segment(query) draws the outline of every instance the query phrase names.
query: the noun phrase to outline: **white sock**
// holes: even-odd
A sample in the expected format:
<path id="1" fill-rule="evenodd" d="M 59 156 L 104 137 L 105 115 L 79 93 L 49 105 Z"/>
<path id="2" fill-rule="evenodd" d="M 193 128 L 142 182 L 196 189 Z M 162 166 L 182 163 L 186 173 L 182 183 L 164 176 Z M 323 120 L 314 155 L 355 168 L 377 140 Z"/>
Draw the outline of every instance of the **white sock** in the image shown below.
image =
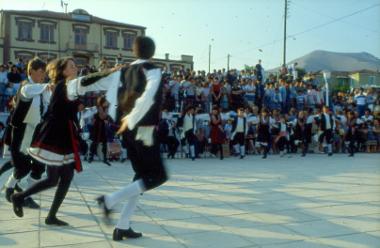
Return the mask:
<path id="1" fill-rule="evenodd" d="M 195 156 L 195 146 L 194 145 L 190 145 L 190 154 L 191 158 L 194 158 Z"/>
<path id="2" fill-rule="evenodd" d="M 237 144 L 233 146 L 235 151 L 235 153 L 239 153 L 239 145 Z"/>
<path id="3" fill-rule="evenodd" d="M 333 145 L 329 144 L 327 145 L 328 151 L 328 153 L 332 153 L 332 146 Z"/>
<path id="4" fill-rule="evenodd" d="M 140 195 L 136 195 L 129 198 L 127 203 L 124 206 L 119 220 L 116 226 L 116 228 L 126 230 L 130 228 L 130 220 L 136 208 L 139 196 Z"/>
<path id="5" fill-rule="evenodd" d="M 245 146 L 240 146 L 240 154 L 241 156 L 245 156 Z"/>
<path id="6" fill-rule="evenodd" d="M 31 177 L 30 173 L 27 179 L 28 187 L 29 188 L 39 181 L 40 180 L 37 180 Z"/>
<path id="7" fill-rule="evenodd" d="M 13 175 L 13 172 L 9 177 L 5 185 L 6 188 L 15 188 L 16 184 L 20 181 L 16 179 L 15 179 Z"/>
<path id="8" fill-rule="evenodd" d="M 106 207 L 110 209 L 112 208 L 118 203 L 124 200 L 140 194 L 144 192 L 145 188 L 142 179 L 137 180 L 131 183 L 125 187 L 111 194 L 105 196 L 105 203 Z"/>

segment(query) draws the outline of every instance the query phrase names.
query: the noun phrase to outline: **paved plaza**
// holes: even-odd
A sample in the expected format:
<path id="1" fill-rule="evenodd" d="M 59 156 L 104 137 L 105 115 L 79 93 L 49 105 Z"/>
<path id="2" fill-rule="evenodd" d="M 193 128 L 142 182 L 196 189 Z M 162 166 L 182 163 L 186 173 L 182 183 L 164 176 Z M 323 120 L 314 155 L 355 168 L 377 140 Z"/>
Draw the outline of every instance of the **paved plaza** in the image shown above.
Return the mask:
<path id="1" fill-rule="evenodd" d="M 142 196 L 132 224 L 135 231 L 142 231 L 144 236 L 140 239 L 117 242 L 112 241 L 113 226 L 108 226 L 103 223 L 101 213 L 94 200 L 99 195 L 115 190 L 131 181 L 133 174 L 129 163 L 115 163 L 110 167 L 100 163 L 86 164 L 83 173 L 76 174 L 69 193 L 59 212 L 60 217 L 72 225 L 66 228 L 48 227 L 44 224 L 44 219 L 50 206 L 55 189 L 44 192 L 34 197 L 43 207 L 40 211 L 24 209 L 24 219 L 17 218 L 11 210 L 11 205 L 4 199 L 4 191 L 0 196 L 0 247 L 88 247 L 92 248 L 119 247 L 154 247 L 158 248 L 193 247 L 211 248 L 276 247 L 298 247 L 302 248 L 329 247 L 376 248 L 380 247 L 380 154 L 359 154 L 352 159 L 341 153 L 330 157 L 318 153 L 302 158 L 298 155 L 290 158 L 271 156 L 265 161 L 258 156 L 250 156 L 243 160 L 228 158 L 222 161 L 210 158 L 193 161 L 182 159 L 170 160 L 166 163 L 171 176 L 170 181 L 159 188 L 146 193 Z M 115 222 L 123 205 L 119 205 L 114 216 Z M 0 183 L 3 184 L 9 174 L 1 176 Z"/>

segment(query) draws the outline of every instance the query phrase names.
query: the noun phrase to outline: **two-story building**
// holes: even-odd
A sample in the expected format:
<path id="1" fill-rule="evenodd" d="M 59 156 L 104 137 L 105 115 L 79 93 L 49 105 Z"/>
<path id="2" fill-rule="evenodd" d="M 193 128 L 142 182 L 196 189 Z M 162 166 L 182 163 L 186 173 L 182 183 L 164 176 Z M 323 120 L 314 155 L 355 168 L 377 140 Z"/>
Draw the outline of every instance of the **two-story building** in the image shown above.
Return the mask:
<path id="1" fill-rule="evenodd" d="M 127 24 L 104 19 L 91 15 L 83 9 L 77 9 L 69 13 L 64 13 L 48 11 L 34 11 L 0 10 L 0 64 L 10 61 L 15 62 L 20 58 L 26 61 L 36 56 L 38 56 L 46 60 L 50 60 L 58 57 L 71 56 L 75 58 L 78 65 L 98 65 L 100 60 L 105 59 L 111 64 L 115 63 L 117 56 L 121 55 L 123 61 L 127 63 L 135 59 L 132 53 L 132 45 L 136 36 L 145 35 L 146 28 L 142 26 Z M 173 71 L 180 69 L 193 69 L 193 57 L 188 55 L 182 55 L 180 60 L 170 60 L 168 54 L 166 58 L 153 60 L 158 66 L 167 68 Z"/>

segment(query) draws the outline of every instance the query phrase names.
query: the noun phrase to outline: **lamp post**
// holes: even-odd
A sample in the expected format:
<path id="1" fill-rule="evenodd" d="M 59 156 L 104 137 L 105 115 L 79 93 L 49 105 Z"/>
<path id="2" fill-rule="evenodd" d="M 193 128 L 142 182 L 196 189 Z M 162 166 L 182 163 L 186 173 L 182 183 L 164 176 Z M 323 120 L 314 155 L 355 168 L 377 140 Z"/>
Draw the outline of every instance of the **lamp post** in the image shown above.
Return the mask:
<path id="1" fill-rule="evenodd" d="M 328 81 L 331 77 L 331 72 L 329 71 L 323 71 L 323 75 L 325 83 L 326 95 L 326 106 L 330 107 L 329 106 L 329 86 Z"/>

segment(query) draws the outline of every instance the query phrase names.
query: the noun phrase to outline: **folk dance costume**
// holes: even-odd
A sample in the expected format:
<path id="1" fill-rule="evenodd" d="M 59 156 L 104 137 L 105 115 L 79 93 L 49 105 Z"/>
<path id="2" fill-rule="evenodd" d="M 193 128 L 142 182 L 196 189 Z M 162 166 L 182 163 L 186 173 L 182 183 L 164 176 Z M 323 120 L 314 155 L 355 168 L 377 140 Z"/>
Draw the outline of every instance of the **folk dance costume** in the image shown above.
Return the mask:
<path id="1" fill-rule="evenodd" d="M 234 119 L 232 128 L 232 132 L 231 139 L 233 140 L 234 148 L 235 150 L 239 151 L 240 155 L 240 159 L 243 159 L 245 155 L 245 138 L 248 131 L 246 117 L 244 117 L 236 116 Z"/>
<path id="2" fill-rule="evenodd" d="M 38 130 L 36 130 L 31 146 L 28 150 L 29 155 L 39 162 L 47 165 L 47 178 L 38 182 L 21 193 L 17 193 L 12 196 L 13 210 L 18 217 L 22 217 L 23 213 L 22 204 L 25 198 L 29 196 L 58 185 L 51 208 L 47 217 L 45 223 L 49 225 L 67 225 L 69 224 L 57 219 L 56 214 L 68 191 L 73 175 L 74 167 L 79 173 L 82 169 L 79 152 L 78 131 L 78 127 L 75 126 L 78 108 L 77 99 L 79 95 L 84 95 L 86 92 L 104 90 L 108 89 L 111 82 L 115 81 L 114 73 L 108 76 L 106 73 L 94 73 L 84 77 L 80 77 L 70 81 L 62 80 L 56 84 L 48 109 Z M 120 75 L 116 75 L 117 80 Z"/>
<path id="3" fill-rule="evenodd" d="M 120 104 L 125 114 L 123 120 L 127 120 L 128 125 L 124 135 L 129 157 L 135 174 L 133 182 L 120 190 L 98 198 L 98 202 L 103 208 L 105 216 L 108 217 L 112 208 L 118 203 L 128 198 L 128 201 L 123 208 L 120 218 L 113 233 L 113 240 L 121 240 L 125 237 L 134 238 L 142 237 L 142 234 L 134 232 L 130 226 L 130 220 L 137 205 L 138 199 L 141 193 L 159 186 L 165 182 L 168 178 L 163 162 L 160 155 L 160 145 L 158 140 L 156 127 L 159 122 L 160 110 L 162 99 L 162 93 L 161 70 L 146 60 L 139 59 L 131 64 L 125 75 L 126 90 L 124 94 L 125 98 Z"/>
<path id="4" fill-rule="evenodd" d="M 9 178 L 5 186 L 6 188 L 6 197 L 8 201 L 11 201 L 11 196 L 17 183 L 31 172 L 27 180 L 29 187 L 36 183 L 41 177 L 45 170 L 44 164 L 32 158 L 28 154 L 27 150 L 32 142 L 32 138 L 36 128 L 39 123 L 44 112 L 45 112 L 50 100 L 51 94 L 47 84 L 35 84 L 29 76 L 28 80 L 24 81 L 16 96 L 16 104 L 10 123 L 12 126 L 12 133 L 10 145 L 10 149 L 12 161 L 14 168 L 13 174 Z M 40 208 L 29 196 L 24 203 L 32 208 Z"/>
<path id="5" fill-rule="evenodd" d="M 10 121 L 13 113 L 13 110 L 12 110 L 9 115 L 6 122 L 6 126 L 3 137 L 3 158 L 9 159 L 10 153 L 9 147 L 11 143 L 12 127 L 12 125 L 10 125 Z M 14 167 L 11 161 L 12 160 L 9 160 L 3 164 L 0 168 L 0 176 L 4 173 Z"/>
<path id="6" fill-rule="evenodd" d="M 302 145 L 302 155 L 303 157 L 306 156 L 307 150 L 308 152 L 309 138 L 308 129 L 305 118 L 298 118 L 297 121 L 296 125 L 294 130 L 295 142 L 297 146 L 300 144 Z M 310 141 L 311 139 L 311 126 L 310 128 Z"/>
<path id="7" fill-rule="evenodd" d="M 270 120 L 269 116 L 263 117 L 264 116 L 260 116 L 259 119 L 258 129 L 258 133 L 257 140 L 260 145 L 264 150 L 263 159 L 266 159 L 269 151 L 270 135 Z"/>
<path id="8" fill-rule="evenodd" d="M 223 150 L 222 144 L 224 143 L 224 131 L 223 131 L 221 115 L 220 114 L 216 115 L 215 114 L 211 114 L 210 119 L 211 130 L 210 132 L 211 142 L 212 148 L 211 146 L 211 151 L 215 156 L 217 153 L 219 149 L 220 155 L 220 159 L 222 160 L 224 159 Z"/>
<path id="9" fill-rule="evenodd" d="M 358 134 L 357 129 L 358 127 L 356 118 L 353 118 L 347 122 L 347 128 L 348 128 L 345 139 L 345 144 L 347 147 L 350 154 L 348 155 L 351 157 L 353 157 L 356 149 L 355 144 L 356 143 Z"/>
<path id="10" fill-rule="evenodd" d="M 174 159 L 176 153 L 179 145 L 179 142 L 177 138 L 176 125 L 174 120 L 167 119 L 163 119 L 165 122 L 167 126 L 167 133 L 164 138 L 163 141 L 168 147 L 168 158 L 170 158 Z"/>
<path id="11" fill-rule="evenodd" d="M 322 132 L 322 133 L 319 138 L 319 142 L 322 143 L 325 141 L 327 145 L 328 155 L 332 157 L 332 153 L 333 133 L 335 129 L 335 122 L 334 117 L 330 114 L 322 113 L 320 117 L 320 129 Z"/>
<path id="12" fill-rule="evenodd" d="M 189 153 L 189 157 L 193 160 L 195 160 L 196 155 L 195 150 L 196 141 L 197 139 L 195 135 L 196 129 L 195 119 L 195 115 L 188 113 L 186 113 L 184 117 L 183 115 L 183 127 L 182 136 L 186 139 L 189 149 L 188 148 Z"/>
<path id="13" fill-rule="evenodd" d="M 285 154 L 285 146 L 286 148 L 289 142 L 289 138 L 290 128 L 286 123 L 280 122 L 278 124 L 279 132 L 277 138 L 276 136 L 275 144 L 276 142 L 278 146 L 280 151 L 280 155 L 282 158 Z"/>

